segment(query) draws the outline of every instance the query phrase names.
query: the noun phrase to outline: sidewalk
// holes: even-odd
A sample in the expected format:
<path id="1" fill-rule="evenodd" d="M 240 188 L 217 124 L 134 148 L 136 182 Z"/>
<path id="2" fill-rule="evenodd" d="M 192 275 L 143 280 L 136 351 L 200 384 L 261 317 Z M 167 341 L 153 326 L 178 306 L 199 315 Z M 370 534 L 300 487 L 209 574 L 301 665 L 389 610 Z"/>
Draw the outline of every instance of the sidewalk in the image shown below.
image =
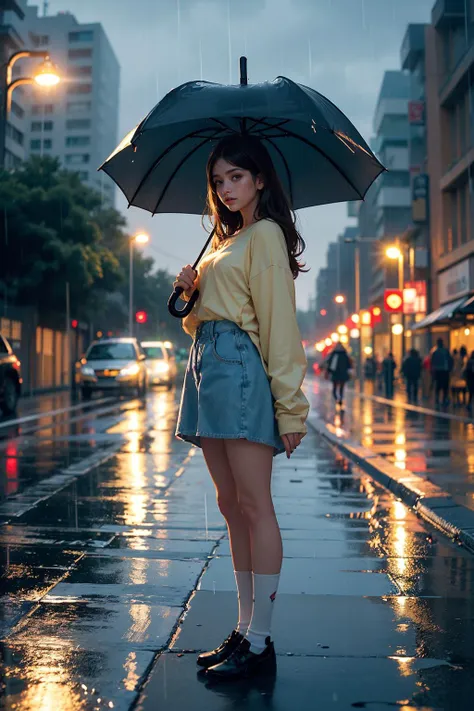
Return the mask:
<path id="1" fill-rule="evenodd" d="M 225 638 L 236 622 L 237 608 L 234 578 L 227 536 L 220 538 L 193 592 L 169 647 L 158 657 L 136 705 L 137 711 L 175 710 L 216 711 L 231 709 L 288 711 L 293 708 L 347 711 L 355 707 L 381 711 L 391 707 L 467 710 L 472 707 L 472 670 L 474 631 L 470 617 L 474 610 L 471 592 L 464 583 L 474 570 L 474 559 L 462 549 L 432 535 L 409 510 L 343 459 L 335 460 L 331 449 L 311 432 L 293 459 L 277 458 L 273 485 L 274 499 L 284 544 L 284 563 L 274 612 L 273 635 L 276 645 L 278 670 L 276 678 L 211 684 L 197 669 L 195 659 L 198 652 L 213 648 Z M 196 456 L 187 480 L 197 480 L 206 487 L 201 456 Z M 193 507 L 199 490 L 189 481 L 184 502 Z"/>

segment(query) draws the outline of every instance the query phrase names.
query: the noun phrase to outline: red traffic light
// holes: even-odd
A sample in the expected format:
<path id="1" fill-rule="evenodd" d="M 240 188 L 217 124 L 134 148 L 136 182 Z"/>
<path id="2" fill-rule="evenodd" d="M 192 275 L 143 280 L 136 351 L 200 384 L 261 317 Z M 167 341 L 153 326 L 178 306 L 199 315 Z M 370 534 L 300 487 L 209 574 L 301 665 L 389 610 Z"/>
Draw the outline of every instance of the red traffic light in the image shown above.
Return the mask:
<path id="1" fill-rule="evenodd" d="M 78 320 L 76 319 L 72 319 L 71 324 L 72 328 L 75 329 L 78 327 Z"/>
<path id="2" fill-rule="evenodd" d="M 135 313 L 136 322 L 138 323 L 142 323 L 142 324 L 147 322 L 147 312 L 145 311 L 139 311 Z"/>

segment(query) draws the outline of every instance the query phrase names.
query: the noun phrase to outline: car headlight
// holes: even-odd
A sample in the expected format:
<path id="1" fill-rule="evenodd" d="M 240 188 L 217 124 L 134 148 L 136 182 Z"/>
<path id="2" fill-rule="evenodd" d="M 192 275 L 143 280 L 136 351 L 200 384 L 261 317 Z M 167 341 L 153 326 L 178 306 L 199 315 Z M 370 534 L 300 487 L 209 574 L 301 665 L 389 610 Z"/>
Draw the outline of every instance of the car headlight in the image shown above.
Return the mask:
<path id="1" fill-rule="evenodd" d="M 89 366 L 85 365 L 81 367 L 81 372 L 83 375 L 87 375 L 91 376 L 95 375 L 95 372 L 93 368 Z"/>
<path id="2" fill-rule="evenodd" d="M 136 375 L 138 374 L 140 369 L 138 365 L 139 364 L 133 364 L 125 367 L 120 370 L 120 375 L 123 376 L 131 376 Z"/>
<path id="3" fill-rule="evenodd" d="M 163 361 L 158 361 L 155 365 L 154 370 L 155 372 L 160 373 L 164 373 L 169 371 L 169 365 L 167 362 Z"/>

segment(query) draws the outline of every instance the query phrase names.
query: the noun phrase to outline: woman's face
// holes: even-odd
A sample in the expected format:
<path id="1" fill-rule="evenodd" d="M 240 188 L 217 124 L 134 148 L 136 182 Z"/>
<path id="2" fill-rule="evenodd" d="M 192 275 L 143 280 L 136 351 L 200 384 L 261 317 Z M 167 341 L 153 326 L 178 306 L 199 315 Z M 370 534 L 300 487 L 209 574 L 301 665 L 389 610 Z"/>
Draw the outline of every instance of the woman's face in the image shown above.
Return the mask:
<path id="1" fill-rule="evenodd" d="M 212 176 L 213 181 L 217 195 L 221 202 L 232 212 L 244 211 L 249 208 L 257 205 L 259 197 L 259 192 L 263 187 L 263 181 L 258 177 L 255 179 L 250 171 L 238 167 L 221 158 L 214 165 Z"/>

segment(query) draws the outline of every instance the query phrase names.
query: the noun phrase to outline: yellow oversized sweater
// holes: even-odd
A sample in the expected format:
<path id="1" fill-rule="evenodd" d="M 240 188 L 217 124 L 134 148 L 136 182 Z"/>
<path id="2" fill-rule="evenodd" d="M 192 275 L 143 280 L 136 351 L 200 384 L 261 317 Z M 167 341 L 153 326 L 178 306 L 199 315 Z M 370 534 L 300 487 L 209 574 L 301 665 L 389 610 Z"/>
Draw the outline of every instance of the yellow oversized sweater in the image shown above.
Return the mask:
<path id="1" fill-rule="evenodd" d="M 297 433 L 306 433 L 306 421 L 309 405 L 301 389 L 307 365 L 296 316 L 294 280 L 290 269 L 285 239 L 281 228 L 271 220 L 263 219 L 251 225 L 232 238 L 227 239 L 218 250 L 210 253 L 199 264 L 196 284 L 200 294 L 192 312 L 183 321 L 183 328 L 193 339 L 200 323 L 204 321 L 229 319 L 247 333 L 259 351 L 275 400 L 274 406 L 280 434 Z"/>

